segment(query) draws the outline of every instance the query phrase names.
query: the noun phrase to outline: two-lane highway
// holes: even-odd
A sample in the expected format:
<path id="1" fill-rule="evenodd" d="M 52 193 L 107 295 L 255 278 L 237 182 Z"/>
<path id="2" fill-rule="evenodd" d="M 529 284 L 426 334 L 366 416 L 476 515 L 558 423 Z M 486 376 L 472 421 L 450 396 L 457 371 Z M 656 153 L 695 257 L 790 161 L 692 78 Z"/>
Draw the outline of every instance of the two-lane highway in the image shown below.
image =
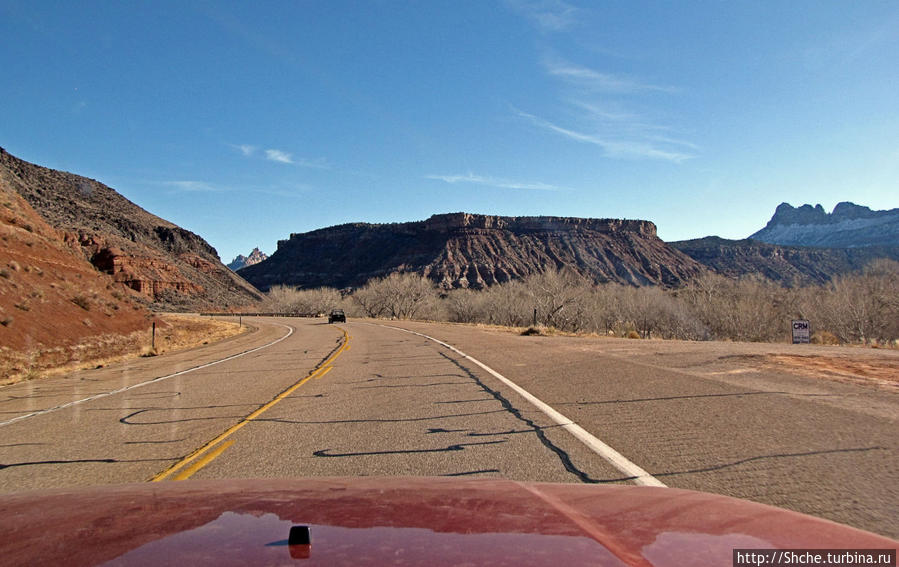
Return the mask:
<path id="1" fill-rule="evenodd" d="M 459 355 L 425 338 L 378 325 L 352 323 L 340 326 L 348 329 L 348 349 L 335 360 L 329 373 L 318 376 L 234 434 L 232 447 L 197 473 L 196 478 L 377 475 L 448 476 L 489 475 L 507 478 L 562 482 L 588 481 L 595 478 L 620 478 L 622 474 L 569 435 L 545 415 L 500 384 L 490 374 Z"/>
<path id="2" fill-rule="evenodd" d="M 257 320 L 260 336 L 231 344 L 229 349 L 199 350 L 151 365 L 145 359 L 124 366 L 13 386 L 2 391 L 4 441 L 0 447 L 0 486 L 5 491 L 70 485 L 200 478 L 371 475 L 494 475 L 508 478 L 566 482 L 622 478 L 622 473 L 577 441 L 545 415 L 501 385 L 489 373 L 429 339 L 381 326 L 362 323 L 330 326 L 318 319 Z"/>
<path id="3" fill-rule="evenodd" d="M 202 349 L 0 389 L 0 490 L 192 478 L 408 475 L 419 476 L 491 476 L 522 480 L 601 483 L 656 483 L 721 493 L 788 507 L 897 538 L 899 405 L 895 391 L 769 371 L 756 362 L 765 346 L 520 336 L 466 326 L 367 321 L 330 325 L 320 319 L 254 318 L 255 332 Z"/>

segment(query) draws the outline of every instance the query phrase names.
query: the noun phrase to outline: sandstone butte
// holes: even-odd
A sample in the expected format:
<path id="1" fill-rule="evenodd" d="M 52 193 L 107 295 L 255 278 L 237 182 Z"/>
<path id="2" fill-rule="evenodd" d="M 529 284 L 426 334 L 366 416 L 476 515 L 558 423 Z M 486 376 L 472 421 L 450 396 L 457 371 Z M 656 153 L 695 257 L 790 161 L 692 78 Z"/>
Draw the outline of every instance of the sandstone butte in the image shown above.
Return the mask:
<path id="1" fill-rule="evenodd" d="M 457 213 L 435 215 L 424 221 L 388 224 L 353 223 L 297 234 L 279 242 L 277 251 L 264 262 L 241 269 L 238 273 L 261 290 L 275 285 L 289 285 L 307 288 L 321 286 L 344 288 L 361 286 L 371 277 L 382 277 L 394 272 L 413 272 L 427 277 L 443 288 L 480 288 L 520 278 L 546 270 L 568 268 L 597 283 L 612 282 L 634 285 L 656 285 L 674 287 L 705 271 L 704 266 L 658 239 L 654 223 L 642 220 L 600 219 L 553 217 L 511 217 Z"/>

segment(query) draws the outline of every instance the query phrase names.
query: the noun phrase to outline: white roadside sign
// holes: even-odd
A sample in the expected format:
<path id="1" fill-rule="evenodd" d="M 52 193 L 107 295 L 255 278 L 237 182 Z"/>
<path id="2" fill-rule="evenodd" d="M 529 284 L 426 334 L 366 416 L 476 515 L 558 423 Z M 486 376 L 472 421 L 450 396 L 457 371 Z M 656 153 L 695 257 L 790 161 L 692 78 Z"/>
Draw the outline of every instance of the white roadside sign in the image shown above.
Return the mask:
<path id="1" fill-rule="evenodd" d="M 793 344 L 808 344 L 810 341 L 810 326 L 808 320 L 792 320 L 792 340 Z"/>

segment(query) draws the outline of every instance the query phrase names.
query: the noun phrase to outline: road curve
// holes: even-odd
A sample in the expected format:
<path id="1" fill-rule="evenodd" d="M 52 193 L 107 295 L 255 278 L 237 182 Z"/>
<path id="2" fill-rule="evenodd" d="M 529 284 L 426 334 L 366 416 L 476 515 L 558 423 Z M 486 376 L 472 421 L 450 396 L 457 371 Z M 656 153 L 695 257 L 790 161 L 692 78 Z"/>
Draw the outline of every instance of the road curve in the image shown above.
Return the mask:
<path id="1" fill-rule="evenodd" d="M 0 419 L 7 423 L 0 428 L 0 492 L 50 487 L 145 481 L 190 453 L 267 402 L 320 365 L 339 344 L 343 335 L 337 328 L 316 328 L 307 322 L 290 319 L 260 319 L 252 322 L 252 331 L 208 346 L 152 358 L 139 359 L 103 368 L 0 388 Z"/>
<path id="2" fill-rule="evenodd" d="M 553 337 L 528 337 L 458 325 L 360 321 L 331 325 L 319 319 L 253 318 L 255 332 L 197 350 L 0 389 L 0 422 L 35 413 L 0 428 L 0 492 L 61 486 L 191 478 L 334 476 L 487 476 L 536 481 L 603 483 L 631 483 L 634 479 L 570 434 L 563 426 L 469 357 L 476 359 L 535 396 L 665 484 L 752 499 L 835 520 L 897 538 L 899 405 L 895 392 L 860 385 L 818 380 L 761 367 L 751 346 Z M 99 394 L 105 395 L 46 413 L 39 412 Z M 445 345 L 391 326 L 401 327 L 444 341 Z"/>

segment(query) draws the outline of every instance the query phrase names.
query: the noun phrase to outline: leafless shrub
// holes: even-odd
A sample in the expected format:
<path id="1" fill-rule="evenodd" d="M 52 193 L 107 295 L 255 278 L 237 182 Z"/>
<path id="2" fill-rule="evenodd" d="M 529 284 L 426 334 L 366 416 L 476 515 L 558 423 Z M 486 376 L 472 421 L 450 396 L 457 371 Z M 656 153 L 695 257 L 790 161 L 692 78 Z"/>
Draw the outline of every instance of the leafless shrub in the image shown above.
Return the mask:
<path id="1" fill-rule="evenodd" d="M 570 270 L 550 270 L 532 276 L 526 279 L 524 283 L 527 292 L 537 313 L 538 322 L 550 327 L 568 331 L 576 331 L 581 329 L 585 320 L 586 298 L 589 293 L 590 284 L 581 276 Z"/>
<path id="2" fill-rule="evenodd" d="M 642 287 L 640 288 L 624 288 L 621 293 L 623 297 L 623 318 L 632 325 L 642 338 L 651 338 L 655 336 L 660 338 L 697 340 L 708 338 L 708 330 L 688 304 L 677 300 L 675 296 L 656 287 Z"/>
<path id="3" fill-rule="evenodd" d="M 273 286 L 268 292 L 264 308 L 273 312 L 291 315 L 312 316 L 328 313 L 333 309 L 341 307 L 343 301 L 340 292 L 332 288 L 319 288 L 307 290 L 302 290 L 288 286 Z"/>
<path id="4" fill-rule="evenodd" d="M 618 284 L 610 283 L 593 288 L 585 298 L 584 321 L 585 330 L 607 335 L 616 335 L 620 336 L 624 334 L 628 325 L 626 320 L 624 296 L 630 288 Z"/>
<path id="5" fill-rule="evenodd" d="M 447 319 L 452 322 L 467 323 L 472 323 L 483 321 L 484 317 L 484 308 L 486 293 L 467 289 L 461 288 L 449 291 L 443 299 Z"/>
<path id="6" fill-rule="evenodd" d="M 838 337 L 832 333 L 828 331 L 816 331 L 811 335 L 810 340 L 811 344 L 832 345 L 839 345 L 840 341 Z"/>
<path id="7" fill-rule="evenodd" d="M 405 273 L 393 273 L 384 278 L 372 280 L 353 294 L 353 298 L 368 317 L 386 317 L 400 319 L 409 319 L 429 313 L 435 313 L 435 302 L 437 298 L 437 292 L 432 282 L 426 278 L 417 274 Z"/>
<path id="8" fill-rule="evenodd" d="M 788 341 L 790 319 L 810 319 L 820 341 L 891 343 L 899 339 L 899 262 L 879 261 L 861 273 L 836 279 L 828 285 L 786 289 L 760 276 L 735 279 L 713 274 L 702 275 L 680 290 L 669 290 L 653 287 L 634 287 L 615 284 L 595 285 L 566 270 L 543 273 L 480 290 L 457 289 L 438 296 L 433 284 L 421 275 L 395 274 L 371 281 L 351 294 L 352 301 L 343 304 L 363 316 L 405 319 L 425 317 L 464 323 L 483 323 L 523 328 L 537 323 L 549 331 L 591 332 L 622 337 L 665 338 L 693 340 Z M 275 287 L 269 293 L 269 301 L 276 312 L 323 313 L 341 302 L 339 292 L 330 289 L 304 290 Z"/>
<path id="9" fill-rule="evenodd" d="M 847 275 L 835 279 L 828 285 L 822 288 L 815 297 L 807 301 L 806 310 L 810 319 L 818 321 L 817 328 L 832 332 L 842 343 L 891 343 L 899 339 L 899 263 L 888 260 L 880 260 L 867 267 L 862 274 Z"/>
<path id="10" fill-rule="evenodd" d="M 746 277 L 736 280 L 713 274 L 707 274 L 697 278 L 677 294 L 694 310 L 698 318 L 708 327 L 711 338 L 747 341 L 772 341 L 784 338 L 785 321 L 789 320 L 793 314 L 789 311 L 788 291 L 770 281 L 760 277 Z"/>
<path id="11" fill-rule="evenodd" d="M 90 309 L 90 302 L 89 298 L 83 295 L 77 295 L 71 298 L 72 303 L 78 306 L 87 311 L 91 310 Z"/>
<path id="12" fill-rule="evenodd" d="M 533 305 L 525 285 L 520 281 L 510 281 L 477 293 L 483 294 L 483 301 L 480 322 L 513 327 L 525 326 L 532 322 L 532 314 Z"/>
<path id="13" fill-rule="evenodd" d="M 387 312 L 386 297 L 382 296 L 377 287 L 373 285 L 373 281 L 358 289 L 352 294 L 352 298 L 356 304 L 360 309 L 363 316 L 375 318 L 384 316 Z"/>

